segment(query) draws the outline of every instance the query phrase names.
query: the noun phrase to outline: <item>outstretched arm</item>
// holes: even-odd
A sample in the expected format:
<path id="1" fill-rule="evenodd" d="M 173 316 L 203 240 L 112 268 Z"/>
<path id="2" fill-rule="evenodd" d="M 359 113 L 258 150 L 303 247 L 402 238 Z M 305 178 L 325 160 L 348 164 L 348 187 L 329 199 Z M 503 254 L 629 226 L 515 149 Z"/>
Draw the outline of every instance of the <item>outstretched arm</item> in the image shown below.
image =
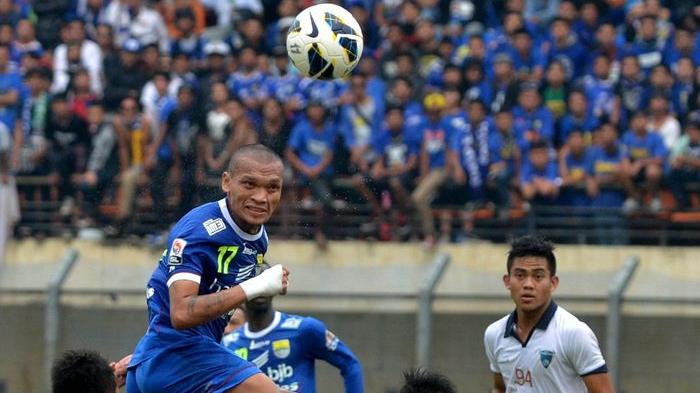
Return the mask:
<path id="1" fill-rule="evenodd" d="M 191 274 L 182 279 L 172 282 L 169 288 L 171 325 L 178 330 L 191 328 L 205 323 L 222 315 L 239 306 L 247 300 L 262 296 L 270 296 L 286 293 L 289 272 L 279 264 L 259 275 L 231 288 L 207 295 L 198 295 L 200 285 L 198 281 L 199 276 Z"/>

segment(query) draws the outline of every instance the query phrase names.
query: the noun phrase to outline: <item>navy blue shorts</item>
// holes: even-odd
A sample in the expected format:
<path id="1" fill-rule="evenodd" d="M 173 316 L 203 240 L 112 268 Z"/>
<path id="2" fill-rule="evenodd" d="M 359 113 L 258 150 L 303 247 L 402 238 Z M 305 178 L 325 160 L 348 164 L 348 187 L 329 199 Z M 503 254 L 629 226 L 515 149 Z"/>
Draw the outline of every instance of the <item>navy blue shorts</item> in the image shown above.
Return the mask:
<path id="1" fill-rule="evenodd" d="M 260 371 L 255 365 L 238 357 L 222 346 L 203 339 L 202 344 L 193 344 L 172 348 L 168 348 L 152 357 L 134 366 L 130 366 L 127 374 L 126 393 L 191 393 L 195 392 L 208 393 L 223 393 L 237 386 Z"/>

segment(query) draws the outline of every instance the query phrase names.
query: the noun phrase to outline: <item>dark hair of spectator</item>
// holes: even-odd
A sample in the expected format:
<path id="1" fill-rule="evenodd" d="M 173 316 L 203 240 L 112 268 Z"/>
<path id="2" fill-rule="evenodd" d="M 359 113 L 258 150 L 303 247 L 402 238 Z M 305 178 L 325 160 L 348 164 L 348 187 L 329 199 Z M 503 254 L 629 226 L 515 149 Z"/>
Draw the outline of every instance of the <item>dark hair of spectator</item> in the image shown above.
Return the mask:
<path id="1" fill-rule="evenodd" d="M 70 350 L 63 353 L 54 363 L 52 369 L 52 393 L 73 393 L 77 392 L 86 393 L 110 393 L 114 392 L 116 388 L 116 384 L 113 372 L 107 361 L 96 352 L 87 350 Z"/>
<path id="2" fill-rule="evenodd" d="M 399 391 L 399 393 L 456 393 L 456 389 L 452 382 L 445 376 L 434 372 L 419 368 L 406 371 L 403 374 L 405 382 Z"/>
<path id="3" fill-rule="evenodd" d="M 509 249 L 507 260 L 507 272 L 510 274 L 513 263 L 516 258 L 531 257 L 541 257 L 547 260 L 549 271 L 552 276 L 556 275 L 556 258 L 553 252 L 554 248 L 553 244 L 540 236 L 527 235 L 517 238 L 512 241 L 510 251 Z"/>
<path id="4" fill-rule="evenodd" d="M 542 149 L 548 149 L 549 147 L 548 143 L 545 141 L 540 139 L 533 141 L 530 145 L 530 151 Z"/>

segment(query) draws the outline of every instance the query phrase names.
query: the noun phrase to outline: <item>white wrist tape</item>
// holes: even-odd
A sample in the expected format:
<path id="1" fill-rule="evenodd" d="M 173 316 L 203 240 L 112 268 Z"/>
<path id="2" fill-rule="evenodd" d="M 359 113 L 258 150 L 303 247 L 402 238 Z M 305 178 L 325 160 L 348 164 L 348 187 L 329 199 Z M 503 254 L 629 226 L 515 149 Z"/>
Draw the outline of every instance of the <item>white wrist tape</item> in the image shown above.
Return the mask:
<path id="1" fill-rule="evenodd" d="M 239 284 L 241 288 L 246 295 L 247 300 L 251 300 L 258 297 L 265 296 L 273 296 L 279 294 L 283 291 L 283 287 L 282 283 L 283 277 L 283 269 L 282 265 L 276 265 L 261 273 L 260 275 L 247 280 Z"/>

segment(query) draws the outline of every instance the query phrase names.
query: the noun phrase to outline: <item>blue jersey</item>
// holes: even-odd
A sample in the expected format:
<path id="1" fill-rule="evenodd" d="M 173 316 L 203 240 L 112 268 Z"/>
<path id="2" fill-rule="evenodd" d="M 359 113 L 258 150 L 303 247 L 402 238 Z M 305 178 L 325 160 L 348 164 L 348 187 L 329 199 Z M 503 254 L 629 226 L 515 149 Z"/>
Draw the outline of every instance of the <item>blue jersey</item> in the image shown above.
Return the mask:
<path id="1" fill-rule="evenodd" d="M 582 180 L 593 173 L 593 157 L 590 149 L 586 149 L 580 157 L 575 156 L 569 152 L 565 157 L 565 165 L 569 172 L 569 175 L 578 180 Z M 563 203 L 570 206 L 588 206 L 590 203 L 590 199 L 584 189 L 578 188 L 568 188 L 563 190 L 561 198 Z"/>
<path id="2" fill-rule="evenodd" d="M 489 121 L 485 120 L 475 126 L 469 123 L 461 130 L 451 135 L 449 147 L 458 155 L 461 166 L 466 173 L 469 185 L 475 195 L 480 196 L 488 171 L 488 165 L 490 164 L 489 133 Z"/>
<path id="3" fill-rule="evenodd" d="M 285 103 L 294 98 L 298 99 L 302 103 L 304 99 L 302 92 L 299 87 L 299 83 L 301 78 L 297 75 L 292 73 L 287 73 L 286 75 L 268 76 L 263 83 L 262 94 L 264 98 L 270 97 L 276 99 L 281 102 Z"/>
<path id="4" fill-rule="evenodd" d="M 619 168 L 625 156 L 623 150 L 617 147 L 611 151 L 596 146 L 591 149 L 592 173 L 595 176 L 614 176 L 619 170 Z M 598 194 L 592 201 L 592 205 L 598 207 L 621 207 L 624 202 L 626 194 L 622 188 L 601 187 Z"/>
<path id="5" fill-rule="evenodd" d="M 437 123 L 425 122 L 422 132 L 422 148 L 424 148 L 429 158 L 429 168 L 432 169 L 445 167 L 446 157 L 446 150 L 450 135 L 443 119 Z"/>
<path id="6" fill-rule="evenodd" d="M 276 311 L 271 325 L 259 332 L 250 332 L 248 323 L 225 337 L 221 343 L 243 359 L 252 362 L 281 388 L 298 393 L 316 393 L 315 372 L 315 359 L 322 359 L 340 370 L 344 380 L 346 393 L 360 393 L 364 392 L 361 365 L 351 350 L 320 321 L 314 318 L 290 315 Z"/>
<path id="7" fill-rule="evenodd" d="M 406 130 L 394 136 L 389 129 L 384 129 L 374 136 L 372 143 L 373 149 L 380 155 L 386 167 L 392 167 L 407 164 L 412 157 L 418 155 L 419 146 L 410 137 Z"/>
<path id="8" fill-rule="evenodd" d="M 183 217 L 171 230 L 168 241 L 168 245 L 147 285 L 147 300 L 149 319 L 149 326 L 147 332 L 135 349 L 130 366 L 135 366 L 173 348 L 192 343 L 210 342 L 215 344 L 220 341 L 230 316 L 226 314 L 201 325 L 177 331 L 171 324 L 169 286 L 177 280 L 187 280 L 199 283 L 199 295 L 211 294 L 234 286 L 254 276 L 256 264 L 261 263 L 268 246 L 268 238 L 263 226 L 256 235 L 246 233 L 235 224 L 228 210 L 226 198 L 216 202 L 208 203 L 195 208 Z"/>
<path id="9" fill-rule="evenodd" d="M 570 133 L 575 130 L 580 130 L 582 131 L 587 142 L 590 142 L 592 134 L 598 126 L 599 122 L 597 118 L 589 115 L 584 115 L 583 118 L 576 118 L 572 113 L 568 113 L 559 120 L 559 140 L 562 144 L 567 141 Z"/>
<path id="10" fill-rule="evenodd" d="M 535 177 L 539 177 L 551 181 L 555 181 L 559 176 L 557 164 L 554 160 L 550 160 L 543 168 L 536 168 L 528 158 L 524 163 L 521 175 L 521 183 L 530 183 Z"/>
<path id="11" fill-rule="evenodd" d="M 639 136 L 628 130 L 622 137 L 622 143 L 625 147 L 626 153 L 628 158 L 633 161 L 640 159 L 651 158 L 664 158 L 667 153 L 663 141 L 659 135 L 654 133 L 648 133 L 644 136 Z"/>
<path id="12" fill-rule="evenodd" d="M 307 166 L 314 167 L 321 163 L 326 153 L 333 152 L 335 140 L 335 131 L 330 122 L 325 122 L 320 130 L 315 130 L 309 121 L 303 118 L 292 130 L 288 142 L 288 146 L 298 155 L 300 160 Z M 330 173 L 332 170 L 330 164 L 325 173 Z"/>
<path id="13" fill-rule="evenodd" d="M 245 74 L 241 72 L 236 72 L 231 75 L 228 80 L 227 83 L 229 90 L 234 97 L 243 100 L 253 99 L 254 100 L 259 99 L 262 95 L 263 84 L 266 76 L 261 72 L 257 71 L 254 71 L 249 74 Z"/>
<path id="14" fill-rule="evenodd" d="M 525 144 L 525 133 L 528 131 L 533 131 L 538 133 L 541 139 L 550 143 L 553 141 L 554 133 L 554 122 L 552 113 L 548 108 L 541 106 L 531 113 L 527 112 L 521 106 L 516 106 L 512 111 L 514 122 L 514 128 L 515 134 L 521 144 Z"/>
<path id="15" fill-rule="evenodd" d="M 23 87 L 21 75 L 15 72 L 7 72 L 9 73 L 0 74 L 0 94 L 4 94 L 14 90 L 18 93 L 18 102 L 14 105 L 0 107 L 0 122 L 6 125 L 11 132 L 13 132 L 15 127 L 15 121 L 18 116 L 18 112 L 21 105 L 21 94 Z"/>
<path id="16" fill-rule="evenodd" d="M 515 158 L 516 160 L 516 154 L 519 148 L 517 141 L 512 133 L 508 134 L 505 134 L 496 129 L 492 129 L 489 136 L 489 144 L 491 163 L 505 162 L 511 173 L 515 173 L 516 165 Z"/>

